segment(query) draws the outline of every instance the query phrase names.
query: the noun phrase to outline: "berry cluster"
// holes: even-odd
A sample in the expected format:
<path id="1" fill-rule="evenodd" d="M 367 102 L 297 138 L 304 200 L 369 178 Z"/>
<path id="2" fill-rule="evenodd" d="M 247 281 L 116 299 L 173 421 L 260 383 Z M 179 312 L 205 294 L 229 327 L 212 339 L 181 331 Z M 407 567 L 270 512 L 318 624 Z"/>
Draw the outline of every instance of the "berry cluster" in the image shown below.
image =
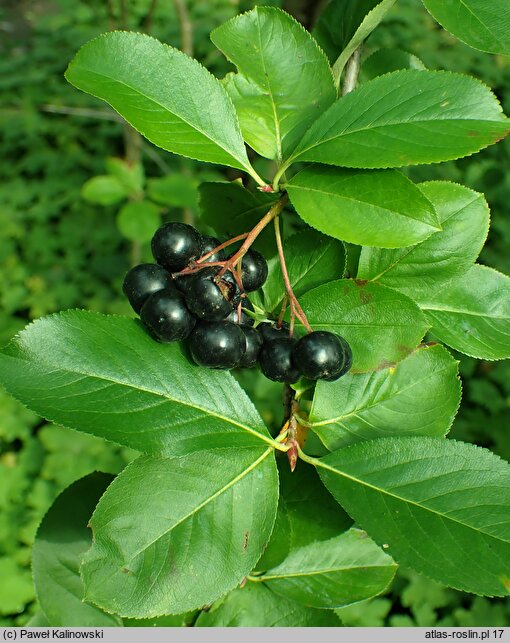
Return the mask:
<path id="1" fill-rule="evenodd" d="M 163 225 L 157 230 L 150 245 L 157 264 L 141 264 L 131 269 L 124 278 L 123 290 L 133 308 L 152 337 L 161 342 L 181 341 L 185 339 L 195 364 L 209 368 L 230 369 L 236 367 L 250 368 L 258 363 L 265 376 L 274 381 L 294 383 L 302 376 L 312 379 L 336 380 L 350 369 L 352 358 L 350 347 L 342 337 L 328 332 L 312 332 L 300 339 L 291 336 L 290 329 L 287 323 L 264 322 L 255 327 L 255 319 L 246 312 L 254 309 L 246 294 L 261 287 L 267 278 L 268 270 L 267 262 L 259 252 L 249 249 L 240 258 L 240 271 L 235 266 L 234 255 L 227 257 L 218 239 L 202 235 L 190 225 L 174 222 Z"/>

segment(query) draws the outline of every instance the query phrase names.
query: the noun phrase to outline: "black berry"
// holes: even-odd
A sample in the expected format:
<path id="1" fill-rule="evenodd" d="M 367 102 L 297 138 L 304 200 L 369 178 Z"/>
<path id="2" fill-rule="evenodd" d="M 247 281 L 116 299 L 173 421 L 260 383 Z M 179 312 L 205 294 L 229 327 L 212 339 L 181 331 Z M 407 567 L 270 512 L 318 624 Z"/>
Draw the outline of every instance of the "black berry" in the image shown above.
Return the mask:
<path id="1" fill-rule="evenodd" d="M 201 254 L 202 256 L 210 252 L 216 248 L 221 243 L 217 238 L 209 236 L 202 236 L 202 247 Z M 208 262 L 219 262 L 225 260 L 225 253 L 223 249 L 208 257 L 205 261 Z"/>
<path id="2" fill-rule="evenodd" d="M 211 368 L 230 369 L 238 365 L 246 349 L 246 343 L 245 336 L 239 325 L 230 322 L 223 321 L 219 322 L 199 322 L 190 335 L 188 345 L 193 359 L 197 365 Z"/>
<path id="3" fill-rule="evenodd" d="M 289 326 L 287 322 L 282 322 L 281 326 L 278 326 L 277 323 L 263 322 L 257 328 L 262 336 L 264 342 L 267 342 L 289 336 Z"/>
<path id="4" fill-rule="evenodd" d="M 266 281 L 268 274 L 268 266 L 264 257 L 258 252 L 254 250 L 250 250 L 243 256 L 241 264 L 243 288 L 246 292 L 254 291 L 261 287 Z"/>
<path id="5" fill-rule="evenodd" d="M 235 306 L 231 313 L 227 316 L 226 320 L 244 325 L 253 326 L 255 321 L 253 318 L 246 314 L 244 308 L 253 312 L 254 310 L 253 304 L 246 297 L 241 299 L 242 308 L 240 321 L 238 314 L 238 308 L 239 307 Z"/>
<path id="6" fill-rule="evenodd" d="M 194 279 L 190 281 L 185 294 L 188 307 L 199 319 L 210 321 L 218 321 L 223 319 L 231 312 L 233 307 L 232 300 L 234 293 L 233 287 L 222 278 L 217 277 L 218 268 L 205 268 L 194 275 Z"/>
<path id="7" fill-rule="evenodd" d="M 191 259 L 198 257 L 201 253 L 202 240 L 199 232 L 189 225 L 177 222 L 171 222 L 164 225 L 157 230 L 152 240 L 151 245 L 153 255 L 157 262 L 171 272 L 179 271 L 183 269 L 187 266 Z"/>
<path id="8" fill-rule="evenodd" d="M 156 264 L 141 264 L 131 269 L 126 275 L 123 284 L 123 291 L 135 312 L 139 313 L 142 306 L 150 295 L 160 290 L 172 287 L 172 280 L 170 274 L 162 267 Z"/>
<path id="9" fill-rule="evenodd" d="M 262 371 L 265 376 L 273 381 L 293 383 L 299 379 L 300 373 L 292 361 L 292 352 L 296 342 L 294 339 L 287 337 L 282 337 L 263 344 L 259 354 L 259 363 Z"/>
<path id="10" fill-rule="evenodd" d="M 173 282 L 174 286 L 184 294 L 186 294 L 197 273 L 190 273 L 192 274 L 177 275 L 174 277 Z"/>
<path id="11" fill-rule="evenodd" d="M 263 341 L 259 332 L 251 326 L 243 325 L 239 326 L 244 334 L 246 343 L 246 349 L 238 365 L 239 367 L 250 368 L 256 365 L 261 347 L 262 347 Z"/>
<path id="12" fill-rule="evenodd" d="M 352 362 L 352 352 L 346 340 L 340 336 L 326 331 L 314 331 L 300 339 L 295 346 L 292 356 L 294 363 L 302 374 L 309 379 L 316 380 L 320 379 L 328 381 L 335 381 L 350 369 Z"/>
<path id="13" fill-rule="evenodd" d="M 174 289 L 167 289 L 158 291 L 150 296 L 143 305 L 140 314 L 141 320 L 152 335 L 159 341 L 164 342 L 180 341 L 186 338 L 194 327 L 196 321 L 186 306 L 184 298 L 181 293 Z"/>

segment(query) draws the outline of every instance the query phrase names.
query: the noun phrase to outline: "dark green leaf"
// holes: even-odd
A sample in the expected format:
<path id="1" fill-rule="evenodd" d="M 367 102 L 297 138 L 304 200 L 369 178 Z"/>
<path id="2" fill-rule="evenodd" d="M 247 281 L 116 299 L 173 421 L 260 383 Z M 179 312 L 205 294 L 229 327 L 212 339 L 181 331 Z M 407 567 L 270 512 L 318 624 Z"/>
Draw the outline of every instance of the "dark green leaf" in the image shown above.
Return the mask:
<path id="1" fill-rule="evenodd" d="M 464 274 L 454 279 L 430 296 L 428 300 L 420 304 L 432 326 L 431 332 L 442 341 L 458 351 L 480 359 L 493 360 L 510 358 L 510 277 L 484 266 L 474 265 Z"/>
<path id="2" fill-rule="evenodd" d="M 94 537 L 93 546 L 84 559 L 82 570 L 87 599 L 122 616 L 145 617 L 186 612 L 212 602 L 238 585 L 254 566 L 271 534 L 276 512 L 278 496 L 278 479 L 272 448 L 247 448 L 215 449 L 176 458 L 159 458 L 141 457 L 130 465 L 118 477 L 101 499 L 91 520 Z"/>
<path id="3" fill-rule="evenodd" d="M 378 25 L 386 13 L 394 4 L 396 0 L 332 0 L 321 16 L 313 32 L 319 43 L 326 52 L 334 68 L 335 76 L 339 77 L 348 59 L 354 51 L 370 34 Z"/>
<path id="4" fill-rule="evenodd" d="M 261 583 L 248 582 L 245 587 L 236 589 L 215 605 L 208 611 L 202 612 L 194 626 L 198 627 L 338 627 L 340 623 L 337 616 L 331 611 L 308 608 L 273 593 Z"/>
<path id="5" fill-rule="evenodd" d="M 442 287 L 458 274 L 465 273 L 476 259 L 486 239 L 489 226 L 489 209 L 484 196 L 463 186 L 444 181 L 421 183 L 419 187 L 434 206 L 443 229 L 433 234 L 420 244 L 402 249 L 392 250 L 364 247 L 361 252 L 358 277 L 375 281 L 393 288 L 420 302 Z"/>
<path id="6" fill-rule="evenodd" d="M 330 491 L 358 523 L 397 561 L 446 585 L 469 592 L 493 596 L 508 596 L 510 590 L 510 465 L 490 452 L 471 444 L 425 437 L 385 438 L 356 444 L 326 456 L 319 461 L 319 474 Z"/>
<path id="7" fill-rule="evenodd" d="M 106 101 L 150 141 L 166 150 L 200 160 L 252 171 L 246 153 L 234 108 L 221 84 L 200 64 L 180 51 L 144 34 L 127 32 L 109 32 L 83 46 L 65 71 L 67 80 L 78 88 Z"/>
<path id="8" fill-rule="evenodd" d="M 327 540 L 340 534 L 352 526 L 352 520 L 339 506 L 324 486 L 315 469 L 301 461 L 295 471 L 291 472 L 285 459 L 279 468 L 280 496 L 276 524 L 266 550 L 256 566 L 257 570 L 264 571 L 279 564 L 288 556 L 289 552 L 314 542 Z"/>
<path id="9" fill-rule="evenodd" d="M 378 595 L 388 587 L 398 567 L 391 558 L 386 554 L 361 530 L 352 528 L 345 533 L 329 540 L 314 543 L 293 551 L 281 564 L 265 573 L 260 579 L 272 590 L 286 597 L 308 606 L 320 608 L 333 608 L 342 607 Z"/>
<path id="10" fill-rule="evenodd" d="M 486 52 L 510 55 L 510 6 L 507 0 L 460 0 L 423 0 L 425 6 L 441 25 L 461 40 L 472 47 Z"/>
<path id="11" fill-rule="evenodd" d="M 362 372 L 385 368 L 401 360 L 417 347 L 428 327 L 425 317 L 414 302 L 394 290 L 358 280 L 340 280 L 326 284 L 306 293 L 301 299 L 301 303 L 311 325 L 316 330 L 325 330 L 339 334 L 347 340 L 351 346 L 353 354 L 353 365 L 352 372 Z"/>
<path id="12" fill-rule="evenodd" d="M 160 224 L 160 208 L 149 201 L 132 201 L 124 205 L 119 212 L 117 218 L 117 227 L 123 236 L 132 241 L 137 241 L 143 243 L 150 241 L 156 230 Z"/>
<path id="13" fill-rule="evenodd" d="M 444 348 L 438 345 L 421 347 L 393 368 L 357 375 L 349 374 L 333 383 L 317 382 L 309 419 L 314 425 L 314 429 L 328 449 L 334 450 L 355 442 L 393 435 L 428 435 L 434 437 L 444 436 L 450 427 L 460 402 L 461 386 L 458 376 L 458 364 Z"/>
<path id="14" fill-rule="evenodd" d="M 359 78 L 360 82 L 365 82 L 379 76 L 395 71 L 403 69 L 411 69 L 424 70 L 426 68 L 422 61 L 416 56 L 400 49 L 380 49 L 375 52 L 366 59 L 362 64 Z"/>
<path id="15" fill-rule="evenodd" d="M 325 167 L 309 166 L 293 177 L 287 187 L 291 201 L 301 218 L 313 227 L 333 237 L 356 244 L 392 248 L 408 245 L 424 239 L 440 229 L 437 215 L 432 205 L 418 188 L 404 175 L 394 170 L 362 171 Z"/>
<path id="16" fill-rule="evenodd" d="M 308 229 L 291 236 L 285 243 L 284 248 L 289 278 L 295 295 L 299 298 L 307 291 L 328 282 L 342 277 L 345 269 L 345 253 L 343 244 L 325 236 L 313 230 Z M 269 269 L 268 278 L 263 288 L 265 310 L 269 312 L 275 311 L 280 307 L 285 295 L 285 289 L 278 255 L 268 261 Z"/>
<path id="17" fill-rule="evenodd" d="M 204 369 L 193 365 L 179 344 L 160 345 L 149 337 L 138 322 L 124 317 L 110 317 L 83 311 L 68 311 L 41 319 L 23 330 L 0 355 L 0 380 L 10 392 L 41 415 L 61 424 L 102 437 L 147 453 L 180 454 L 222 446 L 259 445 L 261 440 L 269 442 L 269 435 L 260 417 L 244 392 L 229 373 Z"/>
<path id="18" fill-rule="evenodd" d="M 83 585 L 78 571 L 82 556 L 91 545 L 92 535 L 88 523 L 96 505 L 113 478 L 110 474 L 93 473 L 75 482 L 58 497 L 44 518 L 37 532 L 33 550 L 33 573 L 38 599 L 49 626 L 62 627 L 104 627 L 121 625 L 120 619 L 104 612 L 92 605 L 83 602 Z"/>
<path id="19" fill-rule="evenodd" d="M 280 161 L 288 156 L 308 128 L 326 108 L 336 100 L 336 92 L 331 71 L 326 57 L 312 37 L 294 18 L 279 9 L 271 7 L 257 7 L 251 11 L 236 17 L 214 30 L 211 35 L 212 41 L 237 68 L 239 73 L 227 75 L 225 85 L 236 107 L 244 138 L 248 144 L 262 156 Z"/>
<path id="20" fill-rule="evenodd" d="M 236 182 L 225 183 L 215 182 L 205 182 L 199 186 L 199 205 L 202 221 L 213 228 L 219 234 L 223 234 L 227 239 L 250 231 L 263 216 L 267 213 L 274 201 L 274 196 L 258 192 L 252 193 Z M 276 251 L 273 229 L 269 226 L 258 238 L 253 247 L 262 251 L 269 251 L 269 255 Z"/>
<path id="21" fill-rule="evenodd" d="M 369 81 L 339 100 L 323 114 L 307 132 L 286 165 L 297 160 L 310 161 L 354 168 L 385 168 L 443 161 L 459 158 L 476 152 L 506 136 L 510 130 L 509 120 L 505 118 L 498 102 L 488 88 L 477 80 L 465 75 L 435 71 L 401 70 Z"/>

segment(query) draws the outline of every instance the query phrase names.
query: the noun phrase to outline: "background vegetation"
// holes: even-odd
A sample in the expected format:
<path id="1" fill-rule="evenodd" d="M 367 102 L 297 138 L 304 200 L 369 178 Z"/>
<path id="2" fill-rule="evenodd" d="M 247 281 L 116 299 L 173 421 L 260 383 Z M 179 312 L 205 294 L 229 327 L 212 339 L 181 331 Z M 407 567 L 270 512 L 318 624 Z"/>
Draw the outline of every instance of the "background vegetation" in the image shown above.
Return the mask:
<path id="1" fill-rule="evenodd" d="M 121 294 L 121 281 L 130 264 L 150 256 L 147 244 L 138 242 L 142 235 L 117 217 L 120 206 L 139 197 L 134 190 L 116 205 L 92 204 L 84 184 L 93 176 L 119 173 L 115 157 L 142 164 L 145 179 L 138 177 L 142 191 L 154 202 L 153 220 L 197 219 L 196 186 L 199 181 L 220 176 L 216 168 L 171 156 L 142 141 L 99 102 L 67 85 L 62 74 L 80 44 L 113 27 L 147 31 L 193 55 L 220 76 L 228 71 L 227 63 L 210 42 L 208 33 L 231 16 L 260 4 L 281 6 L 310 26 L 319 3 L 301 0 L 257 3 L 240 0 L 179 0 L 6 0 L 0 8 L 0 90 L 2 94 L 0 152 L 0 344 L 4 344 L 32 318 L 70 307 L 131 314 Z M 0 390 L 0 625 L 22 625 L 29 620 L 37 605 L 30 573 L 31 546 L 38 523 L 57 494 L 73 481 L 95 470 L 117 473 L 135 454 L 90 436 L 45 423 Z M 338 611 L 344 625 L 440 625 L 489 626 L 510 625 L 509 599 L 486 599 L 449 590 L 404 569 L 388 595 Z M 418 56 L 428 68 L 470 73 L 489 84 L 510 114 L 510 59 L 484 54 L 464 46 L 434 23 L 418 0 L 400 0 L 377 31 L 366 41 L 364 57 L 379 48 L 398 47 Z M 510 274 L 510 137 L 500 144 L 468 159 L 408 170 L 415 180 L 446 178 L 485 192 L 492 209 L 491 233 L 480 262 Z M 460 356 L 464 390 L 464 403 L 450 436 L 488 447 L 510 460 L 510 362 L 481 362 Z M 280 387 L 251 372 L 241 378 L 268 424 L 277 425 L 281 417 Z"/>

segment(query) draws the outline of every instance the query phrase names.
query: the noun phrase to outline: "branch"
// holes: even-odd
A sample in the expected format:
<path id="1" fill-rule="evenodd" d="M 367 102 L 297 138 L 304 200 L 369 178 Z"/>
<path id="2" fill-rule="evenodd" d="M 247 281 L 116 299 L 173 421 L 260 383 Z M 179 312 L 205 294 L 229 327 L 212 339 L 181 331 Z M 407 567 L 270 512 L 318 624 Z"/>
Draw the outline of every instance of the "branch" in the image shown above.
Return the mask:
<path id="1" fill-rule="evenodd" d="M 193 31 L 191 22 L 185 0 L 173 0 L 178 17 L 180 26 L 181 38 L 181 50 L 186 54 L 191 57 L 193 56 Z"/>
<path id="2" fill-rule="evenodd" d="M 109 110 L 103 110 L 88 108 L 78 108 L 45 104 L 40 107 L 41 111 L 52 113 L 61 114 L 107 120 L 123 123 L 126 121 L 120 116 Z"/>

